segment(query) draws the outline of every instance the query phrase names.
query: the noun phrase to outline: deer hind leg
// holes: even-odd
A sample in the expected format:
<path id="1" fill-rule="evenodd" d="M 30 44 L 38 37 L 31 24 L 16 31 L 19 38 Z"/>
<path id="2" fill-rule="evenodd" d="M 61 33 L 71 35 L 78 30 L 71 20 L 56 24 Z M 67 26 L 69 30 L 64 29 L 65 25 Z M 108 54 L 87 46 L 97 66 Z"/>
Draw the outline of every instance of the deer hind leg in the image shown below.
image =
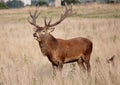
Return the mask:
<path id="1" fill-rule="evenodd" d="M 85 64 L 87 71 L 88 72 L 92 71 L 91 70 L 90 61 L 90 54 L 86 54 L 84 58 Z"/>
<path id="2" fill-rule="evenodd" d="M 80 57 L 77 62 L 81 70 L 82 69 L 84 72 L 86 69 L 84 63 L 84 61 L 82 57 Z"/>

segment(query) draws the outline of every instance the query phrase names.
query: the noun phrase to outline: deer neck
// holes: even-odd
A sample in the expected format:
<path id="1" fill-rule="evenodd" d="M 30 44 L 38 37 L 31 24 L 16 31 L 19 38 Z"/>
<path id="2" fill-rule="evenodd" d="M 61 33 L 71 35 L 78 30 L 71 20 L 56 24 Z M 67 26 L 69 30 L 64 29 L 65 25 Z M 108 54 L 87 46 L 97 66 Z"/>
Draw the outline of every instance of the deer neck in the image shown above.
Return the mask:
<path id="1" fill-rule="evenodd" d="M 39 42 L 39 45 L 41 49 L 41 53 L 42 51 L 43 55 L 50 56 L 52 51 L 55 50 L 56 50 L 58 42 L 57 44 L 57 41 L 55 37 L 54 37 L 50 34 L 49 34 L 45 36 L 44 39 Z"/>

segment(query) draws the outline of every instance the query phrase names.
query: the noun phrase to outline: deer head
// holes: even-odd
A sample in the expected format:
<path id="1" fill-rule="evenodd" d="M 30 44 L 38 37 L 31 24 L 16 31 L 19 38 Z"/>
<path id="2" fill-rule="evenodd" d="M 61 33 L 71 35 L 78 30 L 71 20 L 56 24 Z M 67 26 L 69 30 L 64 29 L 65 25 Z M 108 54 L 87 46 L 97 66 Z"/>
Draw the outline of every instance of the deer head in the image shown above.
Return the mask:
<path id="1" fill-rule="evenodd" d="M 53 27 L 55 26 L 62 22 L 65 18 L 73 14 L 74 14 L 72 10 L 72 4 L 69 9 L 66 4 L 65 6 L 65 10 L 64 14 L 62 14 L 60 18 L 59 18 L 57 22 L 56 20 L 56 22 L 51 24 L 52 18 L 52 16 L 49 21 L 46 20 L 46 16 L 44 19 L 44 27 L 42 27 L 38 25 L 37 26 L 36 20 L 40 14 L 40 13 L 36 7 L 36 9 L 34 13 L 32 15 L 31 11 L 29 11 L 30 17 L 28 17 L 28 21 L 31 25 L 35 26 L 34 31 L 36 33 L 33 33 L 34 38 L 39 41 L 40 41 L 44 38 L 45 38 L 46 35 L 50 34 L 50 32 L 53 32 L 55 28 Z M 31 21 L 30 19 L 31 16 Z"/>

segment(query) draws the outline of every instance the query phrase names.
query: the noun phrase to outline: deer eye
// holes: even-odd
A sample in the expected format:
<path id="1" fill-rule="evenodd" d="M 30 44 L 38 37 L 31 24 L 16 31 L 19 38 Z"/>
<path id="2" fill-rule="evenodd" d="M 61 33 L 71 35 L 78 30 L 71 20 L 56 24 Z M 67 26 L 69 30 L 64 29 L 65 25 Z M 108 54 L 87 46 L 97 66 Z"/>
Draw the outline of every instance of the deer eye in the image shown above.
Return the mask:
<path id="1" fill-rule="evenodd" d="M 44 35 L 45 34 L 45 30 L 44 30 L 40 33 Z"/>

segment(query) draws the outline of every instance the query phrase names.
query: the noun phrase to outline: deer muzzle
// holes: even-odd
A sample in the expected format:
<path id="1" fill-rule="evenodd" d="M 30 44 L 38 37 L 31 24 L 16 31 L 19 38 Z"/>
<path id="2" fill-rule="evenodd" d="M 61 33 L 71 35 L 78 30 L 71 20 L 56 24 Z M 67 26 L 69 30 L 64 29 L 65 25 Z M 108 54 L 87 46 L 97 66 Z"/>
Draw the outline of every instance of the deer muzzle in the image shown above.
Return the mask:
<path id="1" fill-rule="evenodd" d="M 34 39 L 38 39 L 37 33 L 33 33 L 33 35 Z"/>

